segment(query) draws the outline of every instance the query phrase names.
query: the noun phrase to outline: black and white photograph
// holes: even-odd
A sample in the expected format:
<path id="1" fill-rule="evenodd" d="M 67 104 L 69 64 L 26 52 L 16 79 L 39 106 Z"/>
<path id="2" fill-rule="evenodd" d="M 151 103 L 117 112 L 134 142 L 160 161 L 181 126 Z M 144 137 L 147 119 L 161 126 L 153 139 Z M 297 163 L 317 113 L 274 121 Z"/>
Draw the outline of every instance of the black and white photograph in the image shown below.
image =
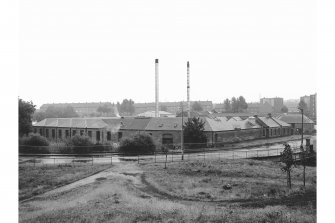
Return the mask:
<path id="1" fill-rule="evenodd" d="M 334 190 L 335 184 L 330 178 L 327 184 L 323 177 L 331 178 L 331 170 L 320 173 L 319 164 L 331 164 L 333 155 L 329 153 L 330 161 L 319 161 L 319 155 L 331 149 L 332 142 L 326 145 L 319 143 L 319 135 L 332 140 L 332 135 L 323 135 L 322 129 L 332 133 L 331 125 L 323 129 L 323 119 L 330 120 L 334 110 L 331 93 L 327 102 L 329 117 L 318 107 L 327 86 L 332 86 L 325 78 L 320 82 L 320 52 L 332 53 L 319 40 L 320 34 L 332 26 L 330 21 L 325 25 L 319 23 L 320 7 L 317 0 L 285 0 L 281 1 L 249 0 L 178 1 L 130 0 L 119 1 L 62 0 L 54 1 L 40 0 L 18 1 L 15 5 L 16 19 L 12 28 L 17 34 L 16 44 L 17 61 L 12 88 L 13 118 L 6 118 L 2 136 L 12 135 L 2 150 L 12 150 L 14 159 L 3 163 L 3 170 L 13 169 L 6 162 L 16 165 L 9 175 L 16 180 L 2 186 L 15 190 L 10 196 L 17 205 L 13 213 L 5 215 L 3 222 L 178 222 L 259 222 L 287 223 L 332 222 L 335 218 L 319 201 L 319 196 L 333 192 L 319 189 L 325 184 Z M 321 60 L 333 67 L 334 61 Z M 4 90 L 2 95 L 6 97 L 10 90 Z"/>

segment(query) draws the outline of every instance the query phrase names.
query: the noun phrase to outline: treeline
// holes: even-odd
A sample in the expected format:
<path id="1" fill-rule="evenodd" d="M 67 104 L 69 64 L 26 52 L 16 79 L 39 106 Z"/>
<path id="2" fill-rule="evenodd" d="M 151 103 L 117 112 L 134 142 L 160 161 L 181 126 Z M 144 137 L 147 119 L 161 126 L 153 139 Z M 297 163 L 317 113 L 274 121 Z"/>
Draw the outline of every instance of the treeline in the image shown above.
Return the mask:
<path id="1" fill-rule="evenodd" d="M 224 102 L 224 108 L 226 112 L 229 112 L 236 113 L 245 111 L 248 107 L 248 105 L 244 97 L 242 96 L 237 97 L 239 98 L 233 97 L 230 101 L 227 97 Z"/>
<path id="2" fill-rule="evenodd" d="M 37 121 L 38 122 L 46 118 L 66 118 L 79 117 L 79 116 L 76 112 L 73 107 L 68 105 L 63 107 L 49 106 L 47 107 L 46 111 L 38 111 L 33 114 L 33 121 Z"/>

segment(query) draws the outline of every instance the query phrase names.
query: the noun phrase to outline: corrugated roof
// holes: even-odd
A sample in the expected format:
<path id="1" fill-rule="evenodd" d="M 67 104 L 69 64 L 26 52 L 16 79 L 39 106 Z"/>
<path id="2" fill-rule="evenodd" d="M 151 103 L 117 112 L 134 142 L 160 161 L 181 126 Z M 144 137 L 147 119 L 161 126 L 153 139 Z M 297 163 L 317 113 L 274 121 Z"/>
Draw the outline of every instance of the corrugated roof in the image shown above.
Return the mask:
<path id="1" fill-rule="evenodd" d="M 290 124 L 293 123 L 300 123 L 300 125 L 302 121 L 301 118 L 301 114 L 282 114 L 277 116 L 277 118 L 280 120 Z M 314 123 L 311 119 L 304 115 L 303 118 L 303 122 L 305 123 L 312 124 Z"/>
<path id="2" fill-rule="evenodd" d="M 102 120 L 103 119 L 95 118 L 47 118 L 35 124 L 34 126 L 41 127 L 54 127 L 73 128 L 105 128 L 109 125 Z"/>

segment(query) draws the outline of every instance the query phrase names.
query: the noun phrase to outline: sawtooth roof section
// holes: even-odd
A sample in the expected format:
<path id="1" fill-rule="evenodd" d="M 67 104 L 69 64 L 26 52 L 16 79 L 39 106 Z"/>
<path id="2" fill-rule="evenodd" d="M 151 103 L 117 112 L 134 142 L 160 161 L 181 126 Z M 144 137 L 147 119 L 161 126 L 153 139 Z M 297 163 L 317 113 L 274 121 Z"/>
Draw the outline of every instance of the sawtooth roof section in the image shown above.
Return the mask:
<path id="1" fill-rule="evenodd" d="M 272 117 L 274 120 L 275 121 L 279 124 L 284 127 L 290 127 L 291 125 L 275 117 Z"/>
<path id="2" fill-rule="evenodd" d="M 272 117 L 258 117 L 263 123 L 269 127 L 273 128 L 274 127 L 280 127 L 280 125 L 273 120 Z"/>
<path id="3" fill-rule="evenodd" d="M 281 114 L 283 115 L 279 115 L 276 117 L 280 120 L 290 124 L 295 123 L 300 123 L 301 125 L 301 114 Z M 303 116 L 303 122 L 308 124 L 312 124 L 314 123 L 311 119 L 304 115 Z"/>

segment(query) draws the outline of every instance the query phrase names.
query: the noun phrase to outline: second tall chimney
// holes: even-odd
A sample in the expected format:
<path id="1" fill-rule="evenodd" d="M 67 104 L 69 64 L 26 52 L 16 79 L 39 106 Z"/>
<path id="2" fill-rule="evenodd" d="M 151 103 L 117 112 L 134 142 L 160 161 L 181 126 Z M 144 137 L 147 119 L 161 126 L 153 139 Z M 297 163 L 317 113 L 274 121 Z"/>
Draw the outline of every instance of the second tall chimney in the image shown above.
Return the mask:
<path id="1" fill-rule="evenodd" d="M 155 113 L 155 117 L 159 117 L 159 64 L 158 59 L 155 59 L 155 106 L 156 104 Z"/>

